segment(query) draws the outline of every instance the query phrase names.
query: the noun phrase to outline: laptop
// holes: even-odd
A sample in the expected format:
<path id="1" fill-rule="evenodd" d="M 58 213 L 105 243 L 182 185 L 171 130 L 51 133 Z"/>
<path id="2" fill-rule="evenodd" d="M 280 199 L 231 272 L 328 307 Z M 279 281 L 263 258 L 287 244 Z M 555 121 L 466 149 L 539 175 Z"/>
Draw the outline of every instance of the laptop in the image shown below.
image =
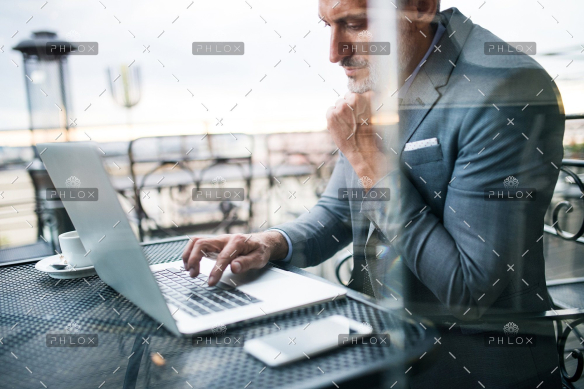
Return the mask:
<path id="1" fill-rule="evenodd" d="M 97 189 L 96 200 L 78 201 L 62 201 L 101 280 L 121 294 L 172 333 L 178 336 L 212 331 L 215 327 L 266 316 L 343 297 L 347 294 L 344 288 L 269 266 L 239 274 L 233 274 L 228 266 L 222 273 L 221 281 L 214 287 L 209 287 L 206 279 L 216 262 L 210 258 L 203 258 L 200 267 L 200 275 L 194 279 L 184 270 L 182 259 L 150 266 L 119 201 L 117 193 L 112 186 L 96 144 L 92 142 L 38 143 L 37 148 L 55 188 L 75 187 Z"/>

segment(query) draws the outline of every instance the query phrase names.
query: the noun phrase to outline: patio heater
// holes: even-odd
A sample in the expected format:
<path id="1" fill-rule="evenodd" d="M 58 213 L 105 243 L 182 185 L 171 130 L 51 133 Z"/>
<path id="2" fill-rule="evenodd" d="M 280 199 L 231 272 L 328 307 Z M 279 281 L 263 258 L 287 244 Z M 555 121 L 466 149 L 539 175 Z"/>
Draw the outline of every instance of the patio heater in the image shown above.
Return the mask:
<path id="1" fill-rule="evenodd" d="M 21 52 L 23 56 L 23 67 L 27 96 L 27 104 L 29 116 L 29 127 L 31 134 L 32 143 L 34 143 L 34 130 L 41 129 L 65 129 L 64 139 L 68 141 L 69 135 L 68 115 L 70 106 L 70 96 L 68 82 L 67 57 L 70 52 L 77 48 L 75 44 L 59 39 L 56 33 L 48 31 L 38 31 L 33 33 L 31 38 L 19 42 L 13 49 Z M 73 225 L 65 210 L 61 201 L 46 201 L 46 189 L 55 187 L 52 182 L 39 156 L 39 151 L 33 146 L 35 155 L 31 165 L 27 169 L 34 186 L 38 232 L 41 238 L 48 242 L 56 249 L 58 244 L 58 235 L 74 229 Z M 64 47 L 56 54 L 47 54 L 46 46 L 48 42 Z"/>
<path id="2" fill-rule="evenodd" d="M 21 41 L 13 49 L 21 52 L 23 56 L 23 66 L 27 96 L 27 102 L 29 114 L 29 129 L 32 131 L 36 129 L 47 129 L 62 128 L 66 130 L 65 139 L 68 140 L 68 132 L 69 128 L 67 117 L 70 105 L 70 97 L 68 83 L 67 56 L 76 46 L 72 43 L 58 38 L 56 33 L 47 31 L 32 32 L 32 38 Z M 48 42 L 64 47 L 55 54 L 47 54 L 46 47 Z"/>

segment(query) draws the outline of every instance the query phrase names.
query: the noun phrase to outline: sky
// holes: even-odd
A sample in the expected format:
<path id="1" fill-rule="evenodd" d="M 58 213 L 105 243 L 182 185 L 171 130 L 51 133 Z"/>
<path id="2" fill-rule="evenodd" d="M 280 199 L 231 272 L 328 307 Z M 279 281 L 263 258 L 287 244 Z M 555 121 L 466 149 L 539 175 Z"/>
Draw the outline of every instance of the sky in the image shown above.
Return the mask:
<path id="1" fill-rule="evenodd" d="M 139 68 L 141 75 L 141 100 L 131 111 L 131 122 L 137 124 L 156 124 L 159 132 L 176 125 L 197 132 L 221 128 L 222 131 L 247 132 L 318 130 L 326 128 L 325 115 L 327 108 L 346 92 L 346 79 L 341 68 L 328 62 L 329 30 L 319 23 L 316 0 L 229 0 L 206 2 L 199 0 L 159 1 L 99 0 L 21 0 L 17 2 L 0 0 L 0 107 L 0 130 L 28 129 L 25 84 L 21 54 L 10 49 L 19 41 L 29 37 L 32 31 L 49 30 L 78 41 L 98 41 L 100 55 L 69 57 L 69 72 L 72 100 L 70 116 L 76 118 L 77 126 L 93 128 L 127 123 L 127 112 L 111 96 L 106 70 L 110 68 L 116 76 L 121 66 Z M 455 6 L 472 20 L 508 41 L 536 41 L 539 53 L 564 52 L 558 56 L 539 55 L 535 57 L 558 83 L 568 113 L 584 112 L 584 54 L 580 53 L 584 44 L 584 27 L 579 16 L 584 13 L 584 3 L 578 0 L 442 0 L 442 9 Z M 236 41 L 245 43 L 245 54 L 241 56 L 192 56 L 191 45 L 195 41 Z"/>

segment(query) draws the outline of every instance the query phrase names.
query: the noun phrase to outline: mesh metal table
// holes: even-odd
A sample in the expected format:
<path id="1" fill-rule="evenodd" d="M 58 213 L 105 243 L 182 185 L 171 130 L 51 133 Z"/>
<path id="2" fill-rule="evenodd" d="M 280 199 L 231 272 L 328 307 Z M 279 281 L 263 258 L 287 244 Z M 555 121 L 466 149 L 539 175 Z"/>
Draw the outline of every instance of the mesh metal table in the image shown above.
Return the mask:
<path id="1" fill-rule="evenodd" d="M 283 367 L 271 368 L 245 353 L 242 347 L 202 347 L 194 345 L 193 338 L 176 338 L 95 276 L 72 280 L 56 280 L 35 270 L 33 262 L 0 268 L 0 388 L 253 388 L 349 387 L 348 380 L 399 366 L 401 372 L 431 348 L 436 331 L 430 324 L 420 325 L 420 321 L 385 312 L 351 290 L 349 298 L 336 300 L 261 319 L 227 326 L 227 333 L 234 331 L 246 340 L 336 314 L 340 314 L 370 324 L 375 332 L 389 331 L 392 343 L 388 348 L 359 345 L 345 347 Z M 146 256 L 152 264 L 179 259 L 186 240 L 169 240 L 164 242 L 143 245 Z M 66 334 L 68 330 L 77 333 L 98 335 L 98 347 L 47 347 L 46 334 Z M 291 271 L 306 273 L 299 269 L 287 267 Z"/>

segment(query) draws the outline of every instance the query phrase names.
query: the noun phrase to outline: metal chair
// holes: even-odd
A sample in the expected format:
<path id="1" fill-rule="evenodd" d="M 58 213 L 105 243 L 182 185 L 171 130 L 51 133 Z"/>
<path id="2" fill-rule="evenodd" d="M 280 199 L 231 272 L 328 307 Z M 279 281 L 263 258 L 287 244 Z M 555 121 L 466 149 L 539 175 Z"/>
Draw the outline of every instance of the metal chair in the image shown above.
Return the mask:
<path id="1" fill-rule="evenodd" d="M 146 234 L 144 222 L 148 220 L 154 223 L 158 230 L 170 235 L 177 235 L 187 230 L 215 228 L 221 226 L 228 230 L 231 225 L 248 225 L 253 215 L 252 203 L 248 200 L 251 186 L 253 138 L 247 134 L 228 134 L 164 136 L 140 138 L 131 141 L 128 146 L 129 168 L 131 176 L 131 190 L 138 222 L 138 231 L 141 241 Z M 219 167 L 230 167 L 236 168 L 235 176 L 226 179 L 243 179 L 246 184 L 248 207 L 248 220 L 228 219 L 233 213 L 234 207 L 221 204 L 219 208 L 223 214 L 223 220 L 170 228 L 160 226 L 144 209 L 141 194 L 145 188 L 159 191 L 166 189 L 170 191 L 171 197 L 176 196 L 171 190 L 176 189 L 180 191 L 191 185 L 198 189 L 202 183 L 210 183 L 212 179 L 208 173 Z M 175 172 L 162 174 L 161 169 L 169 168 Z M 222 174 L 233 174 L 232 168 Z"/>

